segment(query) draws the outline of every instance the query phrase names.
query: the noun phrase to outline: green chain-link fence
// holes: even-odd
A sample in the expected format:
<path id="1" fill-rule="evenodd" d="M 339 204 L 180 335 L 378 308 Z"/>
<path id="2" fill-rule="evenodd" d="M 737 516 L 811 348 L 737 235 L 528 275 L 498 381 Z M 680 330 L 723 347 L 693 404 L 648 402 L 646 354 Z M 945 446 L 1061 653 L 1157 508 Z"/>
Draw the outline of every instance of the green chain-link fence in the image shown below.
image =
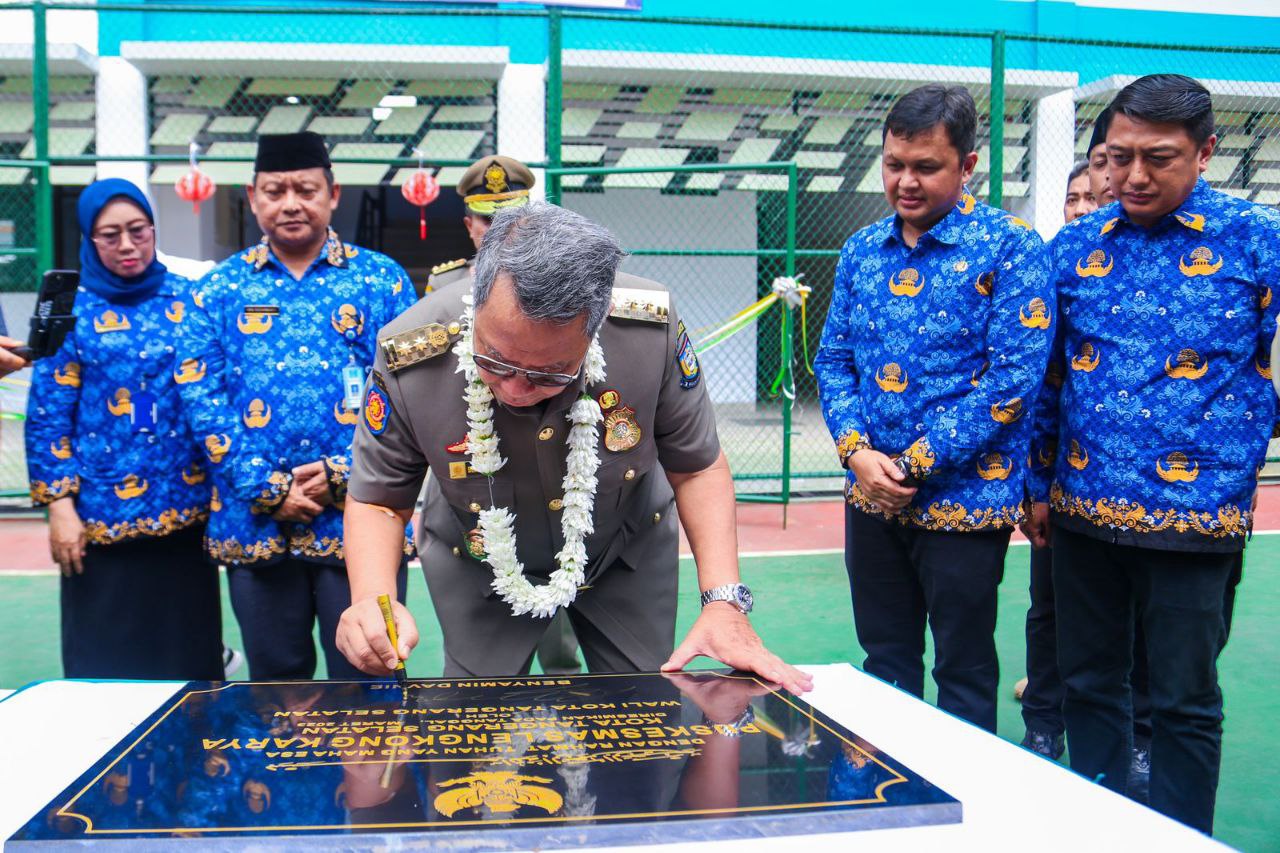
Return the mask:
<path id="1" fill-rule="evenodd" d="M 534 165 L 549 197 L 610 225 L 632 253 L 625 269 L 669 284 L 695 339 L 769 291 L 774 278 L 794 271 L 813 289 L 803 316 L 776 307 L 704 359 L 740 496 L 770 500 L 838 488 L 839 475 L 806 360 L 820 334 L 839 248 L 851 233 L 887 214 L 878 172 L 882 120 L 897 96 L 927 81 L 969 86 L 981 110 L 975 193 L 1033 223 L 1048 237 L 1061 222 L 1066 173 L 1083 153 L 1094 117 L 1122 85 L 1144 72 L 1178 70 L 1200 76 L 1214 94 L 1223 140 L 1207 176 L 1216 186 L 1264 204 L 1280 203 L 1280 50 L 1127 44 L 989 32 L 826 26 L 644 17 L 613 13 L 385 5 L 358 8 L 39 2 L 3 6 L 1 25 L 33 33 L 31 51 L 0 53 L 0 303 L 12 329 L 24 325 L 40 268 L 78 265 L 74 202 L 80 187 L 97 177 L 120 175 L 148 185 L 156 202 L 161 251 L 197 261 L 217 261 L 259 237 L 243 195 L 257 134 L 309 129 L 325 134 L 344 193 L 335 225 L 350 240 L 391 254 L 420 281 L 434 264 L 470 253 L 453 187 L 466 164 L 488 153 L 505 153 Z M 0 491 L 17 497 L 26 490 L 20 419 L 25 396 L 20 377 L 0 390 Z M 428 240 L 418 239 L 418 211 L 400 196 L 399 186 L 422 158 L 446 189 L 427 211 Z M 197 214 L 173 193 L 193 142 L 219 190 Z M 96 15 L 98 53 L 62 41 L 75 15 Z M 774 382 L 785 364 L 795 380 L 794 398 Z"/>

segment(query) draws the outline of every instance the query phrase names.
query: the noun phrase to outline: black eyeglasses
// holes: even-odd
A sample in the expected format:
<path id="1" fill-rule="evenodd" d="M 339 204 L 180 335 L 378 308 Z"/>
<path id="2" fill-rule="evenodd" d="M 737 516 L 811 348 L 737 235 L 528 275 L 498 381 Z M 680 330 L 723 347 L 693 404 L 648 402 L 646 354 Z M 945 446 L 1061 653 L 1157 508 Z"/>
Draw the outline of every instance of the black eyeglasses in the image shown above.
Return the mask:
<path id="1" fill-rule="evenodd" d="M 138 224 L 122 230 L 116 229 L 99 232 L 90 236 L 94 243 L 104 248 L 114 249 L 120 245 L 123 233 L 127 233 L 132 244 L 136 245 L 143 244 L 150 241 L 154 232 L 154 224 Z"/>
<path id="2" fill-rule="evenodd" d="M 507 378 L 521 374 L 532 385 L 544 387 L 565 387 L 577 380 L 581 372 L 581 367 L 576 374 L 568 374 L 528 370 L 510 365 L 492 358 L 474 353 L 472 357 L 478 367 L 488 373 L 501 378 Z"/>

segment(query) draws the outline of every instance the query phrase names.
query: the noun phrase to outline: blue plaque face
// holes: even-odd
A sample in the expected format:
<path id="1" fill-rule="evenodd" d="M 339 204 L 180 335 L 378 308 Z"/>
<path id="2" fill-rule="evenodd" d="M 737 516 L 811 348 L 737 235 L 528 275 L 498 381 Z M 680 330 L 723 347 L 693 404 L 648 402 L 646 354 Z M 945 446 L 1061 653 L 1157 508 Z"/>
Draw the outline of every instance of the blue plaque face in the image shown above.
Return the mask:
<path id="1" fill-rule="evenodd" d="M 799 699 L 746 675 L 707 672 L 413 681 L 404 689 L 393 682 L 190 683 L 15 834 L 11 842 L 100 842 L 124 849 L 179 842 L 184 849 L 341 849 L 378 843 L 442 843 L 460 851 L 505 846 L 547 848 L 796 834 L 959 822 L 959 802 Z"/>

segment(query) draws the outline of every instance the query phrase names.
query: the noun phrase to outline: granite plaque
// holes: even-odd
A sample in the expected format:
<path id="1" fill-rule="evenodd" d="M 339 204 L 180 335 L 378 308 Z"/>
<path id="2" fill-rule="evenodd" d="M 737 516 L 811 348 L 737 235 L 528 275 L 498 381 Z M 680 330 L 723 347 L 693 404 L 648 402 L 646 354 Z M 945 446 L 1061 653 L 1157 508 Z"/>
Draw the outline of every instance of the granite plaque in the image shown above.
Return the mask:
<path id="1" fill-rule="evenodd" d="M 128 850 L 175 845 L 185 849 L 346 849 L 383 845 L 414 850 L 443 845 L 451 850 L 550 848 L 789 835 L 960 822 L 961 803 L 803 701 L 741 673 L 704 672 L 412 681 L 403 689 L 393 681 L 188 684 L 13 836 L 11 846 L 103 845 Z"/>

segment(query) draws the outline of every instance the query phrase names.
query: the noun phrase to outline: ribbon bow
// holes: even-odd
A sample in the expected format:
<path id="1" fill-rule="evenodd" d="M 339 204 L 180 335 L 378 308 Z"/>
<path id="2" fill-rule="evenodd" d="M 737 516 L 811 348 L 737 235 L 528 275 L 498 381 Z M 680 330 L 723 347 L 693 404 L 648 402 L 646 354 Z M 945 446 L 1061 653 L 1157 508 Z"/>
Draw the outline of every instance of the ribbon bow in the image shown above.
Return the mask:
<path id="1" fill-rule="evenodd" d="M 775 303 L 782 302 L 787 312 L 799 306 L 801 313 L 801 333 L 805 367 L 812 376 L 813 371 L 810 361 L 807 340 L 807 299 L 812 291 L 811 287 L 800 282 L 802 275 L 792 277 L 786 276 L 774 278 L 770 293 L 738 312 L 725 322 L 708 333 L 695 348 L 700 355 L 707 353 L 745 328 L 757 319 Z M 770 393 L 775 396 L 781 392 L 790 399 L 794 398 L 794 386 L 783 387 L 787 372 L 785 364 L 781 364 L 778 373 L 772 383 Z M 781 317 L 782 329 L 781 339 L 785 338 L 788 318 L 785 312 Z"/>

